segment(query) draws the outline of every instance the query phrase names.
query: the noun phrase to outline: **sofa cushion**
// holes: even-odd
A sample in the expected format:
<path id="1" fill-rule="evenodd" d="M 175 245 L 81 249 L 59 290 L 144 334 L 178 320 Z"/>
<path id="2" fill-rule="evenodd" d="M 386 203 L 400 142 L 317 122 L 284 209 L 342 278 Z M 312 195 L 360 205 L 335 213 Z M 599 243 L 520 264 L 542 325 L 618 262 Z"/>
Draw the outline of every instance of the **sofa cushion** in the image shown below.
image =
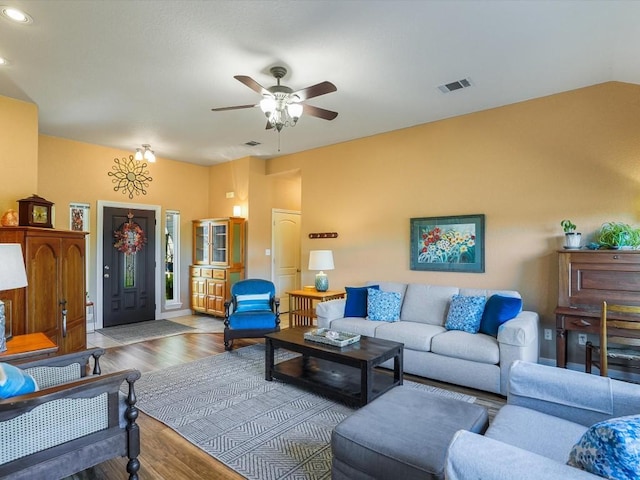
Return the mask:
<path id="1" fill-rule="evenodd" d="M 459 289 L 455 287 L 420 284 L 408 284 L 402 305 L 401 320 L 417 322 L 443 326 L 445 323 L 450 301 L 453 295 L 459 293 Z"/>
<path id="2" fill-rule="evenodd" d="M 0 363 L 0 399 L 6 399 L 15 396 L 31 393 L 38 391 L 38 387 L 33 377 L 21 369 L 7 363 Z"/>
<path id="3" fill-rule="evenodd" d="M 615 418 L 596 423 L 587 430 L 579 441 L 573 448 L 570 453 L 568 464 L 602 477 L 623 480 L 637 479 L 640 471 L 640 415 Z"/>
<path id="4" fill-rule="evenodd" d="M 480 324 L 479 331 L 488 335 L 497 336 L 499 326 L 503 323 L 516 317 L 522 309 L 522 301 L 520 298 L 497 295 L 493 295 L 487 300 Z"/>
<path id="5" fill-rule="evenodd" d="M 367 317 L 369 320 L 378 321 L 394 322 L 400 319 L 401 299 L 401 295 L 396 292 L 388 292 L 377 290 L 372 288 L 368 288 L 367 293 Z"/>
<path id="6" fill-rule="evenodd" d="M 387 323 L 385 322 L 375 322 L 367 320 L 363 318 L 355 317 L 350 317 L 346 318 L 342 318 L 331 321 L 330 328 L 333 330 L 363 335 L 371 337 L 375 337 L 376 331 L 379 326 Z"/>
<path id="7" fill-rule="evenodd" d="M 375 330 L 375 337 L 403 343 L 405 348 L 426 352 L 431 351 L 432 339 L 446 331 L 442 326 L 433 325 L 414 322 L 399 321 L 391 323 L 383 323 Z"/>
<path id="8" fill-rule="evenodd" d="M 482 316 L 486 302 L 486 297 L 482 296 L 465 296 L 457 294 L 452 296 L 451 302 L 445 325 L 446 330 L 461 330 L 470 333 L 477 333 L 479 329 Z"/>
<path id="9" fill-rule="evenodd" d="M 344 313 L 344 317 L 361 317 L 363 318 L 367 316 L 367 288 L 379 290 L 379 285 L 373 285 L 366 287 L 345 287 L 346 293 L 346 301 Z"/>
<path id="10" fill-rule="evenodd" d="M 494 365 L 499 363 L 500 355 L 498 342 L 494 337 L 483 334 L 472 334 L 467 332 L 455 330 L 450 330 L 434 337 L 431 342 L 431 351 L 440 355 Z"/>
<path id="11" fill-rule="evenodd" d="M 499 410 L 485 435 L 489 437 L 560 462 L 566 463 L 573 445 L 578 441 L 587 429 L 587 427 L 573 422 L 539 412 L 528 408 L 507 404 Z"/>

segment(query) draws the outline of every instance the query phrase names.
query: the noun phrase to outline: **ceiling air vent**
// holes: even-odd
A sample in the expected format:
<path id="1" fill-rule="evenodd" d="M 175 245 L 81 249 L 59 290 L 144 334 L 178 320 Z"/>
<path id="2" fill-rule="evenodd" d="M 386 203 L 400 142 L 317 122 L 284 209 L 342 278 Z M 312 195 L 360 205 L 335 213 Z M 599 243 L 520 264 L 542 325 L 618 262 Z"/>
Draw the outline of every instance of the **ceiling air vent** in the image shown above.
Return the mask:
<path id="1" fill-rule="evenodd" d="M 464 78 L 457 81 L 442 85 L 438 86 L 438 89 L 443 93 L 448 93 L 457 90 L 469 87 L 472 85 L 469 78 Z"/>
<path id="2" fill-rule="evenodd" d="M 253 141 L 249 141 L 245 143 L 245 145 L 253 147 L 261 144 L 259 143 L 261 142 Z"/>

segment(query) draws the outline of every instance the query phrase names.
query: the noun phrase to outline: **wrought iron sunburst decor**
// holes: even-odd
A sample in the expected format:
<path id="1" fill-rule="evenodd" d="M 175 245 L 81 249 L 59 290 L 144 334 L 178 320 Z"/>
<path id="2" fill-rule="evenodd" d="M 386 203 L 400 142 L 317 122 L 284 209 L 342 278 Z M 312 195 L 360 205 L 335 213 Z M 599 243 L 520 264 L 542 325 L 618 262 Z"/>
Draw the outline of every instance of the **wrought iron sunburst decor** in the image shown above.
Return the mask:
<path id="1" fill-rule="evenodd" d="M 114 184 L 114 191 L 118 191 L 122 189 L 122 194 L 127 194 L 131 200 L 135 195 L 147 194 L 146 188 L 152 180 L 147 169 L 147 163 L 135 160 L 133 155 L 130 155 L 129 158 L 114 158 L 115 165 L 111 166 L 113 171 L 108 172 L 109 176 L 113 177 L 112 182 Z"/>

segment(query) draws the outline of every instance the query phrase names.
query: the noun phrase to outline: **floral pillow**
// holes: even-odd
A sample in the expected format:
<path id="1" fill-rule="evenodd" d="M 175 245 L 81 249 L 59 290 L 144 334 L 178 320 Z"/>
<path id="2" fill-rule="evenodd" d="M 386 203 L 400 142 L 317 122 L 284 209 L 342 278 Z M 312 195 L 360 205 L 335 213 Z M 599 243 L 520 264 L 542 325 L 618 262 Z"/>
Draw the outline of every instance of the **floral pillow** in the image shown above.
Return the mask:
<path id="1" fill-rule="evenodd" d="M 596 475 L 610 479 L 623 480 L 638 479 L 638 472 L 640 472 L 640 415 L 635 415 L 606 420 L 595 424 L 588 429 L 570 453 L 568 464 Z"/>
<path id="2" fill-rule="evenodd" d="M 368 288 L 367 291 L 367 319 L 375 321 L 379 321 L 394 322 L 399 320 L 401 307 L 401 294 L 396 292 L 389 292 Z"/>
<path id="3" fill-rule="evenodd" d="M 478 333 L 486 301 L 486 296 L 466 296 L 455 294 L 452 297 L 445 325 L 446 330 L 461 330 L 470 333 Z"/>

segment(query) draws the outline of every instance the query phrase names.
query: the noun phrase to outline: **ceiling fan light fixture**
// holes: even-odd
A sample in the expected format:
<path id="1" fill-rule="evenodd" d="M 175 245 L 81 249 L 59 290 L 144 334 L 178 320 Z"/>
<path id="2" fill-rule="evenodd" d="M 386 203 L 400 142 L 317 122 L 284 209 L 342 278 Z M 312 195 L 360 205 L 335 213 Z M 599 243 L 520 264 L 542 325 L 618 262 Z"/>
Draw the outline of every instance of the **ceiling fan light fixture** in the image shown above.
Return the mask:
<path id="1" fill-rule="evenodd" d="M 287 105 L 287 111 L 289 115 L 292 119 L 294 124 L 297 123 L 298 120 L 302 114 L 303 110 L 303 105 L 299 103 L 292 103 Z"/>
<path id="2" fill-rule="evenodd" d="M 260 102 L 260 107 L 263 112 L 267 118 L 270 118 L 276 108 L 276 101 L 273 97 L 265 96 Z"/>

